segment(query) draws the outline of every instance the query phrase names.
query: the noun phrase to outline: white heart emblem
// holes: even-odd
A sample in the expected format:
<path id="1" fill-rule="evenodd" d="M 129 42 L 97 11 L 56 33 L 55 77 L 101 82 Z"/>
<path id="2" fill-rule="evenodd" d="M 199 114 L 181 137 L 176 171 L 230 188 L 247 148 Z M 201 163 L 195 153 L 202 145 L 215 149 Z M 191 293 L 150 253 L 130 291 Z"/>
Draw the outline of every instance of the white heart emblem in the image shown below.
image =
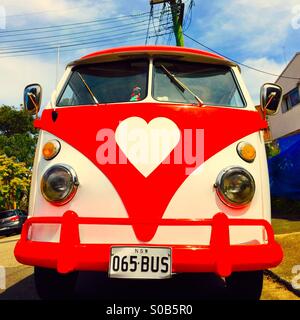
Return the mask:
<path id="1" fill-rule="evenodd" d="M 169 119 L 162 117 L 156 118 L 147 123 L 144 119 L 137 117 L 130 117 L 121 122 L 117 128 L 115 134 L 115 138 L 118 145 L 127 158 L 135 167 L 138 170 L 146 177 L 150 175 L 168 156 L 178 143 L 180 139 L 180 131 L 175 123 Z"/>

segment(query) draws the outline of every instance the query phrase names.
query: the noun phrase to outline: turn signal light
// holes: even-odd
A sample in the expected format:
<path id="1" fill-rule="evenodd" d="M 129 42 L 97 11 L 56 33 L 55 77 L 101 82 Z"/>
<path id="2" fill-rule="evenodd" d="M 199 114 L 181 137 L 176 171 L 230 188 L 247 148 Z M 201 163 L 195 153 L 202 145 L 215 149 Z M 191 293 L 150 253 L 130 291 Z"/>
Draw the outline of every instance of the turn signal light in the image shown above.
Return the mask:
<path id="1" fill-rule="evenodd" d="M 256 151 L 254 147 L 249 143 L 245 142 L 240 142 L 237 147 L 237 151 L 240 157 L 245 161 L 250 163 L 254 161 L 256 157 Z"/>
<path id="2" fill-rule="evenodd" d="M 48 141 L 43 147 L 42 153 L 45 160 L 50 160 L 52 159 L 59 153 L 61 146 L 58 140 L 50 140 L 52 141 Z"/>

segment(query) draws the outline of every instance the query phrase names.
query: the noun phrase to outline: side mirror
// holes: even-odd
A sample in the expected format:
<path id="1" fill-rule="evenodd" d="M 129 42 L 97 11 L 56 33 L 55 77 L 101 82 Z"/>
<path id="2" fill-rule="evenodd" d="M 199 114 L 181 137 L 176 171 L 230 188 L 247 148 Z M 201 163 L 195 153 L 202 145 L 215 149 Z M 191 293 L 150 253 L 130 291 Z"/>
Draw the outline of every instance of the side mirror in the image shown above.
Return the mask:
<path id="1" fill-rule="evenodd" d="M 37 115 L 40 109 L 42 97 L 42 89 L 40 85 L 38 84 L 31 84 L 27 86 L 26 86 L 24 90 L 24 107 L 29 113 Z"/>
<path id="2" fill-rule="evenodd" d="M 272 115 L 276 113 L 277 113 L 278 109 L 281 104 L 282 100 L 282 87 L 276 84 L 266 83 L 261 87 L 260 98 L 261 107 L 265 112 L 268 115 Z"/>

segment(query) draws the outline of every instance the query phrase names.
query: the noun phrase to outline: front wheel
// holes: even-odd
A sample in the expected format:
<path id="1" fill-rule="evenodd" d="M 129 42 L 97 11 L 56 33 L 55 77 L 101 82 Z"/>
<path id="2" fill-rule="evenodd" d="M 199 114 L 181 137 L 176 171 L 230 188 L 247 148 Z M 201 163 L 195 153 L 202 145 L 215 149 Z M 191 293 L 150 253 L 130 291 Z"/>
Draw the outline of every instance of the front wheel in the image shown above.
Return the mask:
<path id="1" fill-rule="evenodd" d="M 240 300 L 259 300 L 262 292 L 263 282 L 263 270 L 258 271 L 236 272 L 227 278 L 226 277 L 227 296 L 229 299 Z"/>
<path id="2" fill-rule="evenodd" d="M 69 299 L 73 297 L 75 290 L 76 283 L 78 274 L 78 272 L 73 272 L 66 274 L 61 274 L 56 271 L 57 270 L 38 267 L 34 267 L 34 276 L 35 284 L 37 292 L 41 299 L 49 300 L 58 299 Z"/>

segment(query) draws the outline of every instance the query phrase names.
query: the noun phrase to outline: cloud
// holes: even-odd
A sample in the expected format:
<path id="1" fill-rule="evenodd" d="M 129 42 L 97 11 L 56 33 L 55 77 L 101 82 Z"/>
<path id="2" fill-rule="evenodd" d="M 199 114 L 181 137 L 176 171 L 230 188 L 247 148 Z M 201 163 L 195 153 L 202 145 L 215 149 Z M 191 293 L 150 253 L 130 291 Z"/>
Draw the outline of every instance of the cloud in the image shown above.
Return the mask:
<path id="1" fill-rule="evenodd" d="M 272 83 L 276 81 L 277 77 L 258 72 L 245 67 L 241 67 L 242 71 L 242 75 L 248 89 L 253 100 L 255 104 L 259 104 L 260 88 L 264 83 L 270 82 Z M 286 65 L 283 63 L 277 63 L 274 59 L 269 59 L 265 57 L 257 59 L 253 58 L 246 59 L 243 63 L 252 67 L 272 73 L 278 75 L 280 75 Z"/>
<path id="2" fill-rule="evenodd" d="M 80 22 L 112 17 L 117 17 L 130 14 L 134 12 L 145 12 L 150 8 L 148 0 L 138 0 L 134 7 L 130 7 L 126 1 L 96 0 L 62 0 L 58 1 L 48 0 L 29 0 L 21 2 L 18 0 L 2 0 L 1 4 L 7 14 L 7 27 L 5 31 L 10 31 L 14 29 L 30 28 Z M 32 83 L 40 83 L 43 88 L 43 106 L 47 103 L 55 86 L 56 72 L 56 51 L 50 54 L 21 56 L 10 58 L 4 58 L 0 56 L 0 104 L 14 105 L 18 107 L 22 103 L 23 97 L 23 90 L 26 85 Z M 61 49 L 60 60 L 59 77 L 62 75 L 65 65 L 69 62 L 95 50 L 114 45 L 108 42 L 97 45 L 93 48 L 79 49 L 75 47 L 65 51 Z M 15 39 L 20 39 L 32 37 L 31 41 L 7 44 L 2 41 L 1 48 L 7 48 L 16 46 L 35 47 L 40 48 L 41 45 L 53 43 L 58 39 L 49 37 L 54 33 L 46 33 L 44 38 L 37 40 L 32 39 L 43 36 L 43 33 L 25 35 L 12 38 Z M 72 38 L 61 37 L 63 43 L 80 41 Z M 121 19 L 117 24 L 124 24 L 124 29 L 126 29 L 126 21 Z M 65 35 L 72 34 L 73 30 L 66 30 L 62 32 Z M 0 40 L 11 40 L 11 37 L 0 38 Z M 90 32 L 86 36 L 90 38 L 94 35 Z M 85 34 L 81 34 L 80 36 L 83 42 Z M 76 32 L 84 30 L 77 27 Z"/>
<path id="3" fill-rule="evenodd" d="M 233 51 L 238 49 L 245 56 L 249 56 L 249 53 L 254 52 L 258 55 L 262 56 L 268 53 L 281 52 L 282 47 L 289 32 L 293 29 L 292 24 L 295 14 L 294 10 L 299 4 L 299 0 L 285 0 L 283 5 L 282 0 L 267 0 L 263 1 L 257 0 L 233 0 L 229 1 L 221 0 L 211 3 L 210 13 L 209 17 L 202 14 L 198 20 L 197 23 L 201 31 L 201 36 L 198 38 L 206 42 L 207 45 L 221 47 L 228 51 Z"/>
<path id="4" fill-rule="evenodd" d="M 43 106 L 49 101 L 52 91 L 54 88 L 56 79 L 55 74 L 55 62 L 45 60 L 41 60 L 36 57 L 16 57 L 14 58 L 0 58 L 0 105 L 4 104 L 11 105 L 18 107 L 23 103 L 23 91 L 26 85 L 33 83 L 40 83 L 43 88 Z"/>
<path id="5" fill-rule="evenodd" d="M 121 14 L 129 14 L 120 11 L 120 2 L 117 1 L 105 0 L 98 1 L 94 0 L 62 0 L 58 1 L 48 0 L 29 0 L 25 1 L 13 0 L 0 0 L 1 8 L 4 8 L 6 13 L 6 29 L 1 31 L 10 31 L 14 29 L 31 28 L 46 26 L 73 23 L 101 19 L 106 19 L 111 16 L 115 17 Z M 32 83 L 40 83 L 43 88 L 43 106 L 47 103 L 55 86 L 56 74 L 56 53 L 42 55 L 5 58 L 0 57 L 0 105 L 3 104 L 13 105 L 19 107 L 23 99 L 23 90 L 26 85 Z M 59 78 L 62 74 L 66 63 L 82 55 L 76 55 L 76 47 L 74 50 L 66 53 L 61 52 L 61 62 L 59 70 Z M 44 38 L 37 42 L 33 41 L 22 42 L 10 45 L 32 46 L 44 44 L 56 40 Z M 41 37 L 41 33 L 36 35 L 32 34 L 26 37 Z M 4 38 L 4 40 L 11 40 L 11 38 Z M 46 35 L 51 36 L 51 32 Z M 7 46 L 3 43 L 3 47 Z M 68 30 L 66 33 L 72 31 Z"/>
<path id="6" fill-rule="evenodd" d="M 299 0 L 286 0 L 282 6 L 282 0 L 233 0 L 229 1 L 217 0 L 206 3 L 198 0 L 193 10 L 193 18 L 191 29 L 186 33 L 223 53 L 252 66 L 274 73 L 280 74 L 284 67 L 282 61 L 282 48 L 285 44 L 289 30 L 293 30 L 292 23 L 297 17 L 298 11 L 293 9 L 299 5 Z M 36 15 L 24 15 L 7 18 L 7 30 L 19 28 L 30 28 L 92 20 L 102 18 L 108 18 L 140 11 L 145 12 L 149 10 L 149 0 L 136 0 L 133 7 L 131 1 L 93 0 L 62 0 L 58 1 L 48 0 L 29 0 L 25 1 L 13 0 L 0 0 L 8 16 L 34 12 L 44 12 Z M 0 104 L 5 103 L 18 106 L 22 101 L 23 88 L 29 83 L 38 82 L 42 84 L 44 89 L 43 105 L 49 99 L 55 83 L 55 54 L 42 56 L 28 56 L 5 59 L 0 57 Z M 243 68 L 244 78 L 251 94 L 256 103 L 258 102 L 260 86 L 265 82 L 274 82 L 276 78 Z M 83 49 L 66 52 L 61 51 L 61 60 L 60 76 L 66 63 L 101 47 L 100 43 L 98 48 Z M 37 42 L 37 44 L 55 40 L 46 38 Z M 114 46 L 114 44 L 107 42 L 102 46 Z M 34 41 L 20 44 L 24 45 L 32 45 Z M 289 44 L 286 44 L 288 49 L 292 48 Z M 293 42 L 297 43 L 293 37 Z"/>
<path id="7" fill-rule="evenodd" d="M 6 16 L 7 24 L 7 28 L 12 29 L 24 26 L 31 25 L 31 27 L 37 24 L 59 23 L 63 24 L 76 21 L 76 22 L 97 19 L 106 17 L 115 16 L 118 12 L 118 1 L 103 0 L 99 1 L 91 0 L 81 0 L 77 1 L 65 0 L 56 1 L 50 0 L 28 0 L 24 1 L 14 0 L 5 0 L 0 4 L 6 9 L 7 17 Z"/>

